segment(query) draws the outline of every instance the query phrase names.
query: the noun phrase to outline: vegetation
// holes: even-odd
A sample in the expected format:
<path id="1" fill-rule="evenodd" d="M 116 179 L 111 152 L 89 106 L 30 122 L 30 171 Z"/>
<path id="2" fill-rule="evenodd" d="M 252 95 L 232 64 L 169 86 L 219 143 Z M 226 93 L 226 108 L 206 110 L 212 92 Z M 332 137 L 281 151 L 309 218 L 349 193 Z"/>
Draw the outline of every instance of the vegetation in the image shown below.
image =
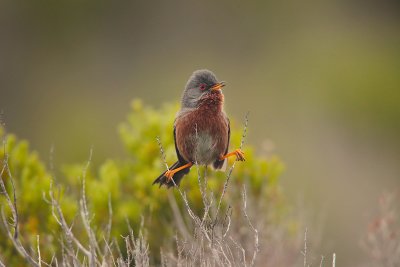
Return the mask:
<path id="1" fill-rule="evenodd" d="M 58 204 L 66 223 L 72 227 L 72 232 L 84 245 L 90 243 L 84 223 L 80 223 L 77 216 L 80 212 L 82 197 L 86 195 L 88 209 L 93 216 L 88 219 L 98 240 L 102 240 L 107 230 L 109 212 L 112 205 L 111 235 L 121 247 L 125 241 L 119 236 L 129 234 L 131 224 L 133 233 L 139 233 L 141 224 L 154 262 L 160 262 L 160 248 L 174 248 L 176 244 L 175 234 L 187 238 L 193 228 L 185 210 L 184 203 L 180 193 L 184 192 L 186 198 L 196 216 L 203 213 L 204 199 L 199 189 L 199 177 L 206 178 L 205 190 L 209 199 L 218 199 L 226 182 L 227 173 L 208 171 L 203 167 L 194 168 L 181 184 L 180 191 L 152 186 L 152 180 L 166 168 L 160 156 L 160 148 L 156 139 L 157 135 L 164 147 L 166 161 L 171 163 L 176 159 L 171 130 L 177 105 L 165 105 L 159 110 L 144 106 L 137 100 L 132 102 L 132 111 L 125 122 L 120 125 L 119 130 L 123 143 L 130 156 L 123 160 L 109 159 L 97 169 L 85 163 L 63 166 L 61 175 L 56 175 L 51 159 L 47 168 L 36 153 L 29 150 L 28 142 L 19 140 L 13 135 L 2 132 L 4 147 L 0 154 L 3 164 L 2 179 L 9 194 L 12 199 L 12 178 L 16 188 L 18 223 L 21 245 L 32 248 L 40 235 L 41 258 L 49 262 L 52 257 L 62 259 L 62 251 L 59 246 L 66 241 L 60 239 L 64 232 L 59 223 L 59 214 L 54 217 L 54 210 Z M 246 145 L 244 149 L 247 159 L 246 164 L 237 164 L 227 192 L 221 199 L 220 214 L 224 216 L 229 212 L 233 219 L 241 217 L 242 203 L 242 185 L 246 185 L 247 193 L 252 204 L 249 212 L 255 214 L 259 209 L 264 211 L 262 218 L 264 225 L 283 225 L 286 232 L 295 234 L 298 230 L 295 220 L 288 220 L 287 215 L 289 210 L 279 189 L 278 178 L 283 169 L 283 165 L 277 157 L 267 159 L 255 156 L 253 147 Z M 0 243 L 2 260 L 10 265 L 20 263 L 21 258 L 15 257 L 15 248 L 10 239 L 1 239 Z M 231 147 L 240 145 L 242 133 L 233 122 Z M 7 203 L 6 198 L 1 198 L 6 218 L 12 218 L 12 209 Z M 216 211 L 211 208 L 208 220 L 214 219 Z M 175 255 L 175 249 L 163 249 L 169 252 Z M 181 216 L 181 221 L 177 220 L 177 216 Z"/>
<path id="2" fill-rule="evenodd" d="M 132 101 L 132 109 L 126 121 L 119 126 L 119 133 L 129 156 L 125 159 L 109 159 L 97 168 L 91 165 L 91 151 L 88 162 L 62 167 L 59 175 L 50 159 L 47 167 L 35 152 L 30 151 L 28 141 L 18 140 L 13 134 L 6 134 L 2 127 L 0 134 L 3 141 L 3 148 L 0 153 L 1 165 L 0 189 L 3 196 L 0 200 L 2 211 L 2 230 L 9 238 L 0 238 L 0 266 L 20 266 L 24 263 L 36 266 L 46 265 L 55 266 L 147 266 L 151 265 L 178 266 L 307 266 L 311 263 L 323 263 L 323 258 L 313 256 L 307 248 L 307 235 L 303 236 L 305 227 L 299 217 L 294 216 L 279 187 L 279 177 L 285 166 L 277 157 L 267 158 L 255 155 L 253 147 L 246 145 L 242 147 L 248 160 L 244 163 L 230 162 L 226 173 L 210 171 L 203 167 L 194 166 L 179 188 L 174 189 L 158 188 L 152 185 L 154 178 L 165 169 L 165 162 L 171 163 L 176 159 L 171 130 L 177 105 L 165 105 L 159 110 L 144 106 L 139 100 Z M 247 118 L 243 132 L 233 121 L 231 147 L 242 146 L 247 128 Z M 371 236 L 368 240 L 368 248 L 378 250 L 370 244 Z"/>

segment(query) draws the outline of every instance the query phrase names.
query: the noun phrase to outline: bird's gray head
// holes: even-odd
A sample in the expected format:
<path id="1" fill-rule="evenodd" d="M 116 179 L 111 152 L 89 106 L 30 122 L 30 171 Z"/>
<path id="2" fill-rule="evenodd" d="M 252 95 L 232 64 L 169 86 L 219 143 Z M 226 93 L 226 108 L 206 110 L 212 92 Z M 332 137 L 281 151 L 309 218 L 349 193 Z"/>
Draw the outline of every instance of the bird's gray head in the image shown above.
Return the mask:
<path id="1" fill-rule="evenodd" d="M 182 97 L 182 108 L 197 108 L 199 100 L 204 96 L 202 95 L 208 94 L 213 91 L 219 91 L 226 84 L 223 82 L 219 82 L 214 74 L 208 70 L 205 69 L 201 70 L 194 71 L 187 83 L 184 91 Z"/>

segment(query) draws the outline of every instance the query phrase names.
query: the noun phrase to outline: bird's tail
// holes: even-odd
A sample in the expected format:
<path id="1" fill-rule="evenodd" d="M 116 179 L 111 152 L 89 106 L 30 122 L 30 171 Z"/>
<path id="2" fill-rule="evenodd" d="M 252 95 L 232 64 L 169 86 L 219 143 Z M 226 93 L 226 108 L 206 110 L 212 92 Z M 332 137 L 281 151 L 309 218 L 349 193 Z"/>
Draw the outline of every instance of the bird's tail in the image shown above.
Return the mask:
<path id="1" fill-rule="evenodd" d="M 174 186 L 176 183 L 176 185 L 180 185 L 179 184 L 184 175 L 185 175 L 190 172 L 190 167 L 186 168 L 185 168 L 175 173 L 172 178 L 174 181 L 168 179 L 165 175 L 166 171 L 161 174 L 153 183 L 153 185 L 158 183 L 160 186 L 165 185 L 169 188 Z M 173 170 L 182 166 L 186 164 L 187 163 L 181 163 L 178 161 L 177 160 L 170 168 L 170 170 Z"/>

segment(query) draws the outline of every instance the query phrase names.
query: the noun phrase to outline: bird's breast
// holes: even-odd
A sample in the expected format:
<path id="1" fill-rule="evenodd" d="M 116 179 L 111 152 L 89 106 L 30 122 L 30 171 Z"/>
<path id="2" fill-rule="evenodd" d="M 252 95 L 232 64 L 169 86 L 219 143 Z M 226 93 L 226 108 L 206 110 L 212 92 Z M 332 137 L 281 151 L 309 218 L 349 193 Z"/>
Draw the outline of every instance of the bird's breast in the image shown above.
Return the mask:
<path id="1" fill-rule="evenodd" d="M 176 141 L 177 147 L 180 153 L 187 161 L 196 162 L 199 164 L 207 165 L 212 163 L 224 154 L 229 142 L 228 131 L 228 123 L 226 116 L 223 112 L 208 112 L 210 111 L 199 108 L 182 116 L 178 116 L 175 123 L 176 135 Z"/>

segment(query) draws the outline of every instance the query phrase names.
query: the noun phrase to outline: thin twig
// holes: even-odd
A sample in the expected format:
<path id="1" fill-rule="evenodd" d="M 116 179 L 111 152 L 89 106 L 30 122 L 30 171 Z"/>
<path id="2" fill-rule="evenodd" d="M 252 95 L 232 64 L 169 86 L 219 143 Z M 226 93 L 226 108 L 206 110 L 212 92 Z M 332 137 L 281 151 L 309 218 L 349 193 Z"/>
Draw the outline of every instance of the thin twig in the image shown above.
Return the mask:
<path id="1" fill-rule="evenodd" d="M 249 118 L 249 111 L 248 111 L 245 116 L 245 122 L 242 135 L 240 146 L 239 148 L 242 149 L 244 144 L 244 141 L 247 135 L 247 130 Z"/>
<path id="2" fill-rule="evenodd" d="M 103 262 L 105 257 L 106 258 L 109 251 L 109 247 L 108 243 L 110 242 L 110 238 L 112 225 L 112 221 L 113 213 L 111 201 L 111 193 L 109 193 L 108 198 L 108 208 L 109 216 L 108 223 L 107 223 L 105 231 L 106 231 L 105 236 L 103 236 L 105 243 L 103 250 Z"/>
<path id="3" fill-rule="evenodd" d="M 103 238 L 105 243 L 105 247 L 106 247 L 111 257 L 111 259 L 113 263 L 114 266 L 116 267 L 117 265 L 115 261 L 115 259 L 113 255 L 112 251 L 107 239 L 104 236 Z M 107 262 L 106 264 L 105 258 L 104 256 L 103 261 L 103 262 L 102 266 L 106 266 Z"/>
<path id="4" fill-rule="evenodd" d="M 226 222 L 227 220 L 226 229 L 223 235 L 222 235 L 224 239 L 228 233 L 229 232 L 231 223 L 232 209 L 233 208 L 229 207 L 228 208 L 226 212 L 225 219 L 224 221 Z"/>
<path id="5" fill-rule="evenodd" d="M 191 238 L 191 236 L 188 231 L 184 221 L 181 213 L 172 192 L 170 191 L 169 190 L 167 194 L 169 202 L 176 221 L 177 227 L 180 232 L 185 239 L 187 239 Z"/>
<path id="6" fill-rule="evenodd" d="M 243 265 L 244 266 L 246 267 L 247 266 L 246 261 L 246 256 L 245 249 L 237 242 L 231 237 L 230 238 L 232 242 L 233 242 L 236 247 L 242 254 L 241 260 Z"/>
<path id="7" fill-rule="evenodd" d="M 243 185 L 243 191 L 242 195 L 243 199 L 243 212 L 246 219 L 251 229 L 254 233 L 254 250 L 250 266 L 254 266 L 256 257 L 259 251 L 259 238 L 258 231 L 253 225 L 250 220 L 248 215 L 247 214 L 247 195 L 245 185 Z"/>
<path id="8" fill-rule="evenodd" d="M 301 252 L 303 256 L 304 260 L 303 261 L 303 266 L 306 267 L 307 265 L 307 228 L 305 229 L 304 238 L 304 248 L 302 252 Z"/>
<path id="9" fill-rule="evenodd" d="M 99 249 L 98 243 L 91 227 L 91 221 L 89 217 L 89 213 L 86 196 L 86 178 L 88 169 L 92 159 L 93 150 L 91 147 L 90 151 L 89 158 L 86 165 L 83 169 L 82 174 L 82 194 L 80 203 L 81 211 L 81 215 L 84 226 L 85 229 L 89 238 L 89 244 L 90 256 L 88 257 L 89 261 L 89 265 L 90 267 L 94 267 L 96 263 L 97 259 L 97 253 L 101 254 L 100 247 Z"/>
<path id="10" fill-rule="evenodd" d="M 196 224 L 198 226 L 202 225 L 201 224 L 201 221 L 199 217 L 194 213 L 190 206 L 185 193 L 178 187 L 173 178 L 171 181 L 173 182 L 175 189 L 176 187 L 183 200 L 187 211 L 189 215 Z M 164 150 L 162 145 L 160 141 L 159 143 L 160 151 L 161 155 L 164 155 Z M 207 239 L 210 239 L 207 232 L 203 229 L 203 232 Z"/>
<path id="11" fill-rule="evenodd" d="M 19 216 L 17 206 L 17 200 L 15 187 L 14 180 L 11 173 L 10 169 L 8 166 L 8 162 L 7 164 L 7 168 L 8 176 L 9 176 L 12 188 L 13 196 L 13 205 L 14 225 L 14 239 L 18 238 L 18 232 L 19 220 Z"/>
<path id="12" fill-rule="evenodd" d="M 41 258 L 40 247 L 40 242 L 39 235 L 37 235 L 37 245 L 38 259 L 38 263 L 39 267 L 41 267 L 41 262 L 42 262 Z"/>
<path id="13" fill-rule="evenodd" d="M 22 245 L 19 239 L 20 238 L 14 238 L 9 227 L 6 217 L 4 213 L 4 211 L 2 208 L 1 213 L 3 222 L 3 226 L 4 225 L 9 238 L 12 241 L 13 245 L 18 252 L 21 256 L 24 259 L 30 264 L 33 266 L 37 267 L 39 266 L 37 262 L 33 259 L 31 255 L 28 254 L 28 253 Z"/>
<path id="14" fill-rule="evenodd" d="M 196 215 L 195 214 L 192 209 L 191 209 L 185 193 L 177 186 L 173 178 L 172 180 L 173 182 L 175 187 L 179 190 L 178 191 L 182 198 L 186 207 L 186 209 L 189 215 L 195 223 L 197 226 L 201 226 L 201 222 L 200 218 Z M 198 228 L 200 229 L 206 238 L 210 241 L 211 241 L 211 238 L 210 238 L 208 233 L 207 232 L 203 227 Z"/>
<path id="15" fill-rule="evenodd" d="M 5 150 L 2 170 L 0 173 L 0 186 L 2 191 L 1 192 L 5 196 L 7 204 L 10 207 L 12 223 L 14 230 L 13 238 L 16 239 L 18 238 L 18 226 L 19 218 L 17 206 L 17 200 L 14 181 L 13 176 L 11 173 L 8 163 L 8 159 L 9 159 L 8 155 Z M 11 200 L 11 198 L 7 190 L 4 182 L 2 177 L 4 173 L 6 173 L 8 177 L 12 187 L 13 200 Z"/>
<path id="16" fill-rule="evenodd" d="M 221 206 L 222 200 L 227 190 L 228 186 L 234 167 L 235 169 L 236 160 L 232 165 L 228 172 L 228 174 L 226 177 L 225 184 L 224 182 L 223 190 L 220 196 L 219 200 L 215 217 L 213 225 L 214 226 L 216 225 L 219 212 Z M 244 141 L 247 135 L 247 130 L 248 124 L 249 118 L 248 120 L 249 112 L 247 112 L 245 117 L 245 121 L 243 131 L 240 145 L 239 149 L 241 150 L 244 144 Z"/>
<path id="17" fill-rule="evenodd" d="M 164 163 L 168 171 L 169 171 L 169 167 L 167 163 L 165 153 L 163 147 L 161 143 L 160 138 L 158 135 L 156 138 L 160 151 L 161 156 Z"/>

